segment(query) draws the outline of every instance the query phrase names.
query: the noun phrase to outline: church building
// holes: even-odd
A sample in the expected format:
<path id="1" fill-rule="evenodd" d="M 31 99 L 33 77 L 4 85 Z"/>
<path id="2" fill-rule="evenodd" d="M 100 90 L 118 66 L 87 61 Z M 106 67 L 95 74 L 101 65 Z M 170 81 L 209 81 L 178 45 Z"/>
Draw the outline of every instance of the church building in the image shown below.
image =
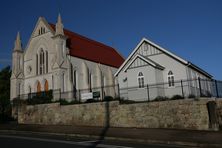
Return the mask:
<path id="1" fill-rule="evenodd" d="M 61 16 L 59 15 L 56 25 L 48 23 L 45 18 L 41 17 L 39 18 L 28 42 L 25 49 L 23 49 L 19 33 L 18 32 L 13 51 L 12 60 L 11 91 L 10 89 L 11 96 L 11 100 L 25 94 L 29 94 L 53 90 L 53 92 L 61 92 L 59 93 L 65 96 L 60 96 L 60 98 L 65 98 L 71 100 L 76 97 L 74 93 L 77 90 L 85 90 L 83 93 L 91 92 L 95 90 L 96 91 L 103 95 L 114 96 L 115 92 L 114 88 L 105 89 L 101 90 L 101 87 L 112 86 L 115 84 L 114 74 L 124 61 L 124 58 L 113 48 L 70 31 L 63 28 Z"/>
<path id="2" fill-rule="evenodd" d="M 160 96 L 171 97 L 175 95 L 180 95 L 185 97 L 189 97 L 189 95 L 198 96 L 204 95 L 206 96 L 210 95 L 209 92 L 212 92 L 212 82 L 211 84 L 212 76 L 202 69 L 188 61 L 163 48 L 149 40 L 144 37 L 124 62 L 115 74 L 115 77 L 117 77 L 120 88 L 120 94 L 122 98 L 140 101 L 143 100 L 152 100 Z"/>

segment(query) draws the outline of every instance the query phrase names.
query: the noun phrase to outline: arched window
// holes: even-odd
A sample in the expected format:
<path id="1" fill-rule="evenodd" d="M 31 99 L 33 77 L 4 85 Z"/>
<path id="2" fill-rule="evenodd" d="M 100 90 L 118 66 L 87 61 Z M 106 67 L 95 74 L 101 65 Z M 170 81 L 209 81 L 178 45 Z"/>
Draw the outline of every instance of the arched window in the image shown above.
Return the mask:
<path id="1" fill-rule="evenodd" d="M 48 88 L 48 81 L 46 80 L 45 79 L 44 90 L 46 93 L 49 89 Z"/>
<path id="2" fill-rule="evenodd" d="M 73 85 L 75 89 L 77 88 L 76 85 L 76 70 L 74 70 L 73 75 Z"/>
<path id="3" fill-rule="evenodd" d="M 54 78 L 52 74 L 52 90 L 54 90 Z"/>
<path id="4" fill-rule="evenodd" d="M 18 86 L 18 95 L 20 98 L 21 92 L 21 83 L 19 83 Z"/>
<path id="5" fill-rule="evenodd" d="M 65 74 L 63 72 L 62 77 L 62 92 L 66 91 L 65 90 Z"/>
<path id="6" fill-rule="evenodd" d="M 40 55 L 40 74 L 43 74 L 44 72 L 44 52 L 41 48 Z"/>
<path id="7" fill-rule="evenodd" d="M 143 88 L 144 86 L 144 76 L 142 72 L 139 72 L 138 76 L 138 80 L 139 88 Z"/>
<path id="8" fill-rule="evenodd" d="M 89 89 L 91 93 L 92 91 L 92 75 L 93 74 L 89 73 Z"/>
<path id="9" fill-rule="evenodd" d="M 46 73 L 48 73 L 48 51 L 44 51 L 46 52 Z"/>
<path id="10" fill-rule="evenodd" d="M 37 93 L 41 92 L 41 85 L 39 81 L 37 83 Z"/>
<path id="11" fill-rule="evenodd" d="M 169 71 L 168 74 L 168 83 L 169 87 L 173 87 L 174 85 L 174 76 L 172 71 Z"/>
<path id="12" fill-rule="evenodd" d="M 42 48 L 40 52 L 36 57 L 37 61 L 36 59 L 36 66 L 38 67 L 37 70 L 37 74 L 43 74 L 48 73 L 48 51 L 44 51 Z M 39 59 L 39 66 L 38 63 L 38 57 Z"/>
<path id="13" fill-rule="evenodd" d="M 28 94 L 28 99 L 31 99 L 31 92 L 32 94 L 31 86 L 28 87 L 29 91 L 28 89 L 29 93 Z"/>
<path id="14" fill-rule="evenodd" d="M 36 75 L 38 75 L 38 68 L 39 70 L 38 63 L 38 54 L 36 54 Z"/>

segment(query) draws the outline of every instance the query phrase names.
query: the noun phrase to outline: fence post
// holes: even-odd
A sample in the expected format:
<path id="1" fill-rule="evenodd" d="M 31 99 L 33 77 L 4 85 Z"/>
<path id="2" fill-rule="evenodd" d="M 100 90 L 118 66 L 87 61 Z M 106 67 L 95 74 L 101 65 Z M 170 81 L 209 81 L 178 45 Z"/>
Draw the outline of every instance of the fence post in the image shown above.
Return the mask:
<path id="1" fill-rule="evenodd" d="M 148 102 L 150 101 L 149 89 L 149 85 L 147 83 L 147 90 Z"/>
<path id="2" fill-rule="evenodd" d="M 183 81 L 181 79 L 181 86 L 182 94 L 183 98 L 185 98 L 184 94 L 183 85 Z"/>
<path id="3" fill-rule="evenodd" d="M 200 97 L 202 97 L 202 93 L 201 84 L 201 80 L 199 76 L 198 79 L 199 85 Z"/>
<path id="4" fill-rule="evenodd" d="M 217 85 L 217 80 L 215 80 L 216 93 L 217 98 L 219 98 L 218 86 Z"/>

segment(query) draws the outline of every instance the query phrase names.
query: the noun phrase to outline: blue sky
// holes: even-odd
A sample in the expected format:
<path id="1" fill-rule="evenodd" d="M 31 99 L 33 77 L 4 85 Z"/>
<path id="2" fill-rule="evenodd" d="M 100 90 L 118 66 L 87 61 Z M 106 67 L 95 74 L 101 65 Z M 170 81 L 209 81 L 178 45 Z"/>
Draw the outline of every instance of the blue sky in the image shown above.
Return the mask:
<path id="1" fill-rule="evenodd" d="M 152 41 L 169 50 L 179 56 L 199 66 L 214 76 L 214 78 L 222 80 L 222 19 L 222 0 L 34 0 L 21 0 L 17 1 L 13 0 L 2 0 L 0 6 L 0 69 L 11 64 L 11 54 L 18 29 L 20 31 L 24 48 L 40 15 L 45 17 L 48 22 L 55 23 L 59 11 L 62 17 L 65 28 L 98 41 L 116 48 L 125 58 L 129 55 L 141 39 L 145 37 Z"/>

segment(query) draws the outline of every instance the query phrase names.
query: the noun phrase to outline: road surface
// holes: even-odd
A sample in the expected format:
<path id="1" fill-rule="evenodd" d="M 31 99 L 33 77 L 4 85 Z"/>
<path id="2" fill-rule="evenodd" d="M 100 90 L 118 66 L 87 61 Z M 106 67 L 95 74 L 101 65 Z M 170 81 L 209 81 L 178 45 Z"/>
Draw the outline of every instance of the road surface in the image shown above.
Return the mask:
<path id="1" fill-rule="evenodd" d="M 27 135 L 9 134 L 0 134 L 0 147 L 3 148 L 20 148 L 18 147 L 25 148 L 51 148 L 49 147 L 58 148 L 92 148 L 96 147 L 101 148 L 181 148 L 182 146 L 171 145 L 155 144 L 156 145 L 152 144 L 139 143 L 135 142 L 136 143 L 115 140 L 115 141 L 101 141 L 85 139 L 75 138 L 72 137 L 71 139 L 66 137 L 57 136 L 41 135 L 42 134 L 35 135 L 29 134 L 31 135 L 25 134 Z"/>

